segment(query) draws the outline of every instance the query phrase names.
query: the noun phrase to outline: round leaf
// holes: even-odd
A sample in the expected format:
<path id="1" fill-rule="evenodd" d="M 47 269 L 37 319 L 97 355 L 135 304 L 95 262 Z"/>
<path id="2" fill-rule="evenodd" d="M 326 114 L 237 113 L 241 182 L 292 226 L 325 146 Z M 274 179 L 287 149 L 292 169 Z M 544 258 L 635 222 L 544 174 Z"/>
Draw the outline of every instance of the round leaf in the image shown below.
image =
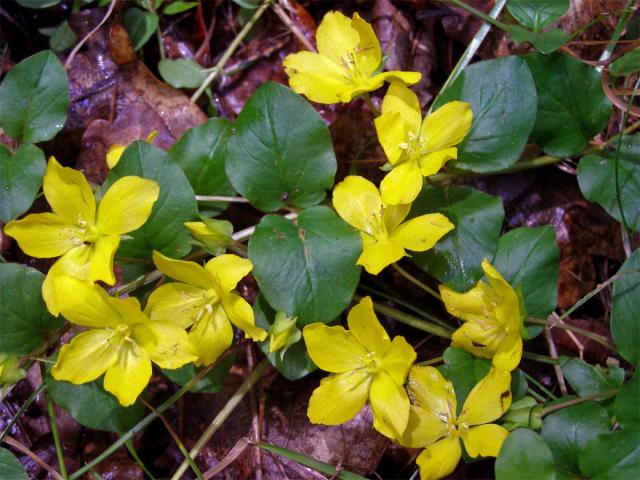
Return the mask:
<path id="1" fill-rule="evenodd" d="M 76 35 L 71 29 L 67 21 L 63 21 L 53 32 L 49 40 L 49 45 L 52 50 L 56 52 L 60 52 L 68 49 L 75 45 L 79 38 Z"/>
<path id="2" fill-rule="evenodd" d="M 610 66 L 610 71 L 613 76 L 625 76 L 640 71 L 640 48 L 636 48 L 614 61 Z"/>
<path id="3" fill-rule="evenodd" d="M 42 9 L 50 7 L 59 4 L 62 0 L 16 0 L 16 3 L 24 7 L 32 9 Z"/>
<path id="4" fill-rule="evenodd" d="M 164 81 L 176 88 L 198 88 L 207 76 L 210 73 L 198 63 L 192 59 L 182 58 L 177 60 L 169 59 L 162 59 L 158 64 L 158 69 L 160 74 Z"/>
<path id="5" fill-rule="evenodd" d="M 482 276 L 481 261 L 485 258 L 492 260 L 495 254 L 502 223 L 504 219 L 504 210 L 500 198 L 491 196 L 468 187 L 451 187 L 446 189 L 440 188 L 426 187 L 413 205 L 410 217 L 437 212 L 444 214 L 456 227 L 450 232 L 428 252 L 412 254 L 414 262 L 441 282 L 446 284 L 457 291 L 465 291 L 472 287 Z"/>
<path id="6" fill-rule="evenodd" d="M 0 144 L 0 222 L 6 223 L 26 212 L 31 206 L 42 184 L 46 164 L 43 152 L 37 147 L 31 144 L 23 144 L 12 154 L 8 148 Z"/>
<path id="7" fill-rule="evenodd" d="M 123 432 L 128 430 L 138 423 L 144 416 L 144 407 L 140 401 L 129 407 L 122 407 L 114 396 L 104 390 L 102 379 L 80 385 L 76 385 L 68 382 L 54 380 L 51 376 L 47 374 L 47 390 L 56 404 L 66 410 L 80 424 L 92 429 L 114 432 Z"/>
<path id="8" fill-rule="evenodd" d="M 545 318 L 557 306 L 557 290 L 559 270 L 559 250 L 556 242 L 554 229 L 549 226 L 534 228 L 518 228 L 508 232 L 499 239 L 497 253 L 492 264 L 514 288 L 521 287 L 528 315 L 534 317 Z"/>
<path id="9" fill-rule="evenodd" d="M 525 61 L 519 57 L 509 56 L 503 58 L 475 63 L 466 68 L 455 82 L 441 94 L 436 103 L 434 109 L 452 100 L 461 100 L 470 102 L 473 113 L 473 123 L 469 133 L 458 149 L 458 160 L 451 164 L 457 168 L 477 172 L 494 172 L 508 167 L 519 159 L 534 125 L 536 116 L 536 91 L 533 79 Z"/>
<path id="10" fill-rule="evenodd" d="M 628 361 L 633 364 L 637 364 L 640 360 L 640 323 L 638 317 L 640 310 L 640 249 L 635 251 L 623 265 L 618 272 L 621 276 L 613 283 L 613 304 L 612 304 L 610 325 L 612 336 L 620 354 Z"/>
<path id="11" fill-rule="evenodd" d="M 490 369 L 491 365 L 490 360 L 477 357 L 463 349 L 459 348 L 449 347 L 443 353 L 444 364 L 439 369 L 445 378 L 452 382 L 456 394 L 458 414 L 460 412 L 467 397 L 475 385 L 486 376 Z"/>
<path id="12" fill-rule="evenodd" d="M 640 377 L 636 368 L 636 372 L 631 380 L 623 385 L 614 402 L 614 411 L 617 421 L 622 428 L 640 427 L 640 410 L 638 407 L 638 399 L 640 399 Z"/>
<path id="13" fill-rule="evenodd" d="M 158 26 L 159 18 L 154 12 L 144 11 L 135 7 L 127 9 L 124 14 L 123 21 L 123 25 L 128 33 L 134 50 L 136 51 L 143 47 L 149 39 L 155 32 Z"/>
<path id="14" fill-rule="evenodd" d="M 10 70 L 0 86 L 0 126 L 9 136 L 22 142 L 30 142 L 34 143 L 52 139 L 63 127 L 66 120 L 69 101 L 69 93 L 67 77 L 62 64 L 52 51 L 42 51 L 20 62 Z"/>
<path id="15" fill-rule="evenodd" d="M 579 359 L 560 356 L 560 365 L 562 373 L 567 380 L 579 396 L 586 396 L 615 389 L 620 387 L 624 378 L 624 374 L 622 370 L 606 370 L 599 367 L 594 367 Z M 622 377 L 618 379 L 618 372 L 622 372 Z"/>
<path id="16" fill-rule="evenodd" d="M 51 316 L 46 308 L 42 298 L 41 291 L 44 275 L 35 269 L 21 265 L 10 263 L 0 263 L 0 320 L 2 327 L 0 331 L 0 353 L 22 355 L 32 352 L 40 346 L 51 331 L 62 325 L 62 319 Z"/>
<path id="17" fill-rule="evenodd" d="M 12 452 L 4 448 L 0 448 L 0 480 L 28 480 L 28 477 L 22 465 Z"/>
<path id="18" fill-rule="evenodd" d="M 589 402 L 568 407 L 553 413 L 544 419 L 543 427 L 541 433 L 544 439 L 551 449 L 557 465 L 564 470 L 579 473 L 578 460 L 579 453 L 583 450 L 588 442 L 599 434 L 609 432 L 611 427 L 608 414 L 605 408 L 594 402 Z"/>
<path id="19" fill-rule="evenodd" d="M 587 155 L 581 159 L 577 170 L 580 189 L 587 200 L 600 204 L 610 215 L 630 229 L 640 231 L 640 135 L 623 137 L 617 160 L 615 151 L 608 150 L 598 154 Z"/>
<path id="20" fill-rule="evenodd" d="M 538 94 L 537 101 L 537 109 L 538 113 L 532 137 L 544 150 L 548 154 L 556 156 L 570 156 L 579 153 L 598 132 L 604 128 L 611 114 L 611 105 L 602 90 L 600 76 L 595 69 L 561 51 L 550 55 L 532 54 L 524 57 L 532 73 Z"/>
<path id="21" fill-rule="evenodd" d="M 510 433 L 503 445 L 495 464 L 495 474 L 496 480 L 557 480 L 557 474 L 552 453 L 548 446 L 540 435 L 529 429 L 518 429 Z"/>
<path id="22" fill-rule="evenodd" d="M 198 212 L 193 190 L 181 169 L 169 157 L 166 152 L 143 141 L 136 141 L 127 147 L 115 168 L 111 170 L 103 186 L 105 192 L 117 179 L 131 175 L 138 176 L 156 181 L 160 187 L 159 197 L 154 205 L 151 215 L 145 224 L 137 230 L 128 234 L 129 239 L 123 241 L 118 251 L 119 256 L 133 258 L 150 258 L 152 251 L 157 250 L 171 257 L 179 258 L 187 254 L 191 248 L 191 238 L 183 223 L 193 220 Z"/>
<path id="23" fill-rule="evenodd" d="M 567 10 L 569 6 L 569 0 L 509 0 L 507 3 L 507 8 L 513 17 L 521 24 L 537 32 L 556 20 L 562 16 Z"/>
<path id="24" fill-rule="evenodd" d="M 254 266 L 253 272 L 262 294 L 274 309 L 298 318 L 298 325 L 304 325 L 315 322 L 327 323 L 335 319 L 349 304 L 359 280 L 360 270 L 356 263 L 361 251 L 360 237 L 357 232 L 341 220 L 333 210 L 319 205 L 303 211 L 297 219 L 297 225 L 282 217 L 275 215 L 266 215 L 257 227 L 249 243 L 249 257 Z"/>
<path id="25" fill-rule="evenodd" d="M 256 90 L 245 105 L 236 122 L 236 130 L 228 145 L 226 170 L 233 186 L 257 208 L 266 211 L 276 211 L 287 203 L 302 208 L 317 204 L 324 198 L 326 190 L 332 187 L 337 165 L 328 128 L 318 113 L 308 102 L 285 86 L 273 83 L 267 83 Z"/>
<path id="26" fill-rule="evenodd" d="M 632 428 L 618 430 L 614 432 L 600 435 L 588 443 L 580 455 L 579 460 L 580 470 L 594 480 L 637 480 L 640 469 L 640 427 L 636 426 Z"/>

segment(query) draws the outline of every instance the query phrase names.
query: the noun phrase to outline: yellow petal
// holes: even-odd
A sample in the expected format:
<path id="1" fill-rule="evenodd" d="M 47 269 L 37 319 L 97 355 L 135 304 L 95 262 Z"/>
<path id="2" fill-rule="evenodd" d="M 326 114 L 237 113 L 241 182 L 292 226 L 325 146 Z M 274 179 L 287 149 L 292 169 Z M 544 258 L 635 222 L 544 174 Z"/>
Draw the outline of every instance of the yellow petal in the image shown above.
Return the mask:
<path id="1" fill-rule="evenodd" d="M 327 58 L 311 52 L 300 52 L 286 57 L 284 63 L 285 69 L 289 77 L 289 86 L 297 93 L 305 96 L 311 101 L 323 104 L 332 104 L 350 101 L 354 94 L 354 87 L 350 80 L 341 73 L 334 72 L 338 67 Z"/>
<path id="2" fill-rule="evenodd" d="M 173 259 L 164 255 L 158 251 L 154 251 L 152 257 L 157 268 L 165 275 L 173 279 L 187 284 L 196 286 L 205 290 L 213 289 L 213 280 L 208 272 L 201 266 L 194 262 Z"/>
<path id="3" fill-rule="evenodd" d="M 323 18 L 316 32 L 316 43 L 319 54 L 327 57 L 336 64 L 340 65 L 342 61 L 355 51 L 361 41 L 359 32 L 352 25 L 352 20 L 340 12 L 336 11 L 329 11 Z"/>
<path id="4" fill-rule="evenodd" d="M 227 316 L 221 306 L 215 306 L 211 313 L 206 314 L 194 324 L 189 333 L 189 337 L 197 352 L 198 358 L 194 363 L 199 366 L 202 365 L 209 365 L 215 362 L 222 353 L 232 344 L 233 338 L 233 330 Z"/>
<path id="5" fill-rule="evenodd" d="M 57 303 L 54 283 L 54 279 L 64 275 L 88 281 L 91 262 L 93 255 L 93 247 L 89 245 L 81 245 L 70 250 L 56 261 L 49 270 L 42 286 L 42 294 L 48 309 L 53 315 L 57 316 L 60 312 Z"/>
<path id="6" fill-rule="evenodd" d="M 95 284 L 67 276 L 56 276 L 53 280 L 54 284 L 56 303 L 61 314 L 71 322 L 80 325 L 93 328 L 100 327 L 107 327 L 114 328 L 124 323 L 118 311 L 112 306 L 109 296 L 105 290 Z"/>
<path id="7" fill-rule="evenodd" d="M 118 349 L 117 336 L 113 330 L 96 329 L 83 332 L 75 336 L 69 343 L 62 346 L 56 362 L 52 369 L 52 376 L 57 380 L 80 384 L 92 381 L 99 377 L 116 361 Z"/>
<path id="8" fill-rule="evenodd" d="M 368 352 L 357 340 L 352 334 L 340 326 L 329 327 L 321 323 L 314 323 L 304 327 L 303 336 L 309 355 L 313 361 L 320 369 L 334 373 L 348 372 L 365 366 Z"/>
<path id="9" fill-rule="evenodd" d="M 424 409 L 416 405 L 411 405 L 407 426 L 401 437 L 398 440 L 401 445 L 413 448 L 420 448 L 432 444 L 447 435 L 448 431 L 447 423 L 430 411 Z"/>
<path id="10" fill-rule="evenodd" d="M 478 357 L 487 358 L 492 358 L 505 337 L 505 332 L 496 322 L 490 323 L 467 322 L 452 334 L 452 346 L 462 348 Z"/>
<path id="11" fill-rule="evenodd" d="M 355 54 L 356 60 L 362 73 L 368 76 L 377 70 L 381 63 L 382 57 L 380 44 L 371 25 L 362 19 L 357 12 L 352 15 L 351 26 L 359 35 L 359 40 Z"/>
<path id="12" fill-rule="evenodd" d="M 146 222 L 150 215 L 154 204 L 158 198 L 160 190 L 158 183 L 154 181 L 134 176 L 127 176 L 119 179 L 107 190 L 98 207 L 97 224 L 98 231 L 104 235 L 121 235 L 136 230 Z"/>
<path id="13" fill-rule="evenodd" d="M 439 286 L 441 296 L 447 310 L 450 314 L 467 322 L 475 322 L 483 324 L 487 322 L 492 323 L 497 323 L 494 310 L 492 306 L 498 303 L 499 299 L 489 285 L 482 281 L 480 281 L 466 293 L 459 293 L 444 285 Z"/>
<path id="14" fill-rule="evenodd" d="M 375 352 L 381 357 L 387 352 L 391 344 L 391 341 L 387 333 L 380 323 L 373 309 L 372 301 L 370 297 L 364 297 L 359 303 L 350 310 L 347 320 L 350 332 L 358 341 L 362 345 L 370 352 Z"/>
<path id="15" fill-rule="evenodd" d="M 145 310 L 152 321 L 169 321 L 182 328 L 186 328 L 193 324 L 199 316 L 203 315 L 203 311 L 208 303 L 205 296 L 207 292 L 199 287 L 179 282 L 162 285 L 153 291 L 149 298 Z"/>
<path id="16" fill-rule="evenodd" d="M 518 331 L 516 331 L 505 336 L 494 354 L 492 362 L 495 367 L 504 370 L 510 371 L 515 369 L 519 364 L 522 357 L 523 344 L 522 339 Z"/>
<path id="17" fill-rule="evenodd" d="M 495 311 L 496 316 L 499 322 L 511 331 L 519 331 L 520 315 L 520 306 L 518 296 L 514 289 L 511 286 L 493 266 L 485 259 L 484 259 L 481 265 L 486 276 L 498 299 L 497 305 Z"/>
<path id="18" fill-rule="evenodd" d="M 371 377 L 368 373 L 361 371 L 349 372 L 334 375 L 330 375 L 322 380 L 319 387 L 315 389 L 309 401 L 307 413 L 310 421 L 317 424 L 336 425 L 349 421 L 360 411 L 365 404 L 368 397 L 371 383 Z"/>
<path id="19" fill-rule="evenodd" d="M 511 374 L 507 371 L 492 368 L 489 372 L 470 392 L 464 404 L 458 420 L 459 424 L 466 424 L 470 426 L 485 424 L 494 421 L 502 416 L 510 407 L 512 398 L 510 389 L 511 379 Z"/>
<path id="20" fill-rule="evenodd" d="M 421 73 L 417 72 L 393 71 L 388 71 L 377 75 L 371 78 L 371 82 L 379 82 L 380 86 L 384 81 L 390 82 L 395 80 L 400 81 L 408 85 L 413 85 L 419 82 L 421 78 Z"/>
<path id="21" fill-rule="evenodd" d="M 406 151 L 401 146 L 407 142 L 408 132 L 407 127 L 400 114 L 401 113 L 390 111 L 382 114 L 374 119 L 374 122 L 378 139 L 389 161 L 392 165 L 396 165 Z"/>
<path id="22" fill-rule="evenodd" d="M 43 188 L 44 194 L 53 211 L 71 225 L 82 225 L 83 221 L 90 225 L 95 225 L 96 204 L 94 195 L 85 177 L 80 171 L 67 167 L 62 167 L 54 157 L 50 157 L 43 181 Z"/>
<path id="23" fill-rule="evenodd" d="M 135 325 L 132 329 L 132 337 L 140 348 L 144 350 L 151 360 L 162 368 L 171 369 L 175 369 L 184 365 L 197 359 L 195 349 L 191 343 L 185 331 L 179 327 L 169 322 L 148 322 Z"/>
<path id="24" fill-rule="evenodd" d="M 109 285 L 114 285 L 116 280 L 113 271 L 113 264 L 115 255 L 120 243 L 120 237 L 117 235 L 99 236 L 93 248 L 90 270 L 89 276 L 92 281 L 102 281 Z"/>
<path id="25" fill-rule="evenodd" d="M 140 324 L 148 323 L 149 319 L 141 310 L 141 306 L 139 300 L 134 297 L 129 297 L 122 299 L 114 297 L 109 297 L 108 299 L 111 305 L 118 313 L 123 323 L 129 326 L 134 326 Z"/>
<path id="26" fill-rule="evenodd" d="M 110 146 L 107 152 L 106 157 L 106 162 L 109 169 L 113 169 L 117 165 L 126 147 L 125 145 L 113 144 L 115 145 Z"/>
<path id="27" fill-rule="evenodd" d="M 487 424 L 478 426 L 462 432 L 461 438 L 468 454 L 473 458 L 480 456 L 485 457 L 497 457 L 503 444 L 509 433 L 504 427 L 493 424 Z"/>
<path id="28" fill-rule="evenodd" d="M 342 218 L 347 223 L 358 230 L 371 234 L 373 233 L 372 219 L 378 218 L 382 210 L 382 202 L 379 191 L 373 183 L 362 177 L 358 176 L 348 176 L 341 182 L 335 186 L 333 193 L 333 205 L 337 212 Z"/>
<path id="29" fill-rule="evenodd" d="M 396 81 L 392 81 L 381 105 L 381 110 L 383 115 L 389 112 L 393 112 L 398 113 L 407 131 L 409 131 L 417 135 L 419 133 L 422 122 L 420 103 L 416 94 L 409 89 L 404 82 Z"/>
<path id="30" fill-rule="evenodd" d="M 457 145 L 462 141 L 469 131 L 471 127 L 473 115 L 470 104 L 466 102 L 456 101 L 452 101 L 447 103 L 426 117 L 422 125 L 421 136 L 424 140 L 423 153 L 431 153 Z"/>
<path id="31" fill-rule="evenodd" d="M 409 250 L 421 252 L 431 249 L 436 243 L 450 231 L 454 229 L 454 225 L 443 215 L 439 213 L 423 215 L 412 219 L 400 225 L 391 235 L 391 240 Z"/>
<path id="32" fill-rule="evenodd" d="M 410 210 L 411 206 L 410 204 L 401 204 L 397 205 L 385 205 L 383 212 L 383 221 L 388 233 L 389 232 L 393 232 L 404 220 L 408 214 Z"/>
<path id="33" fill-rule="evenodd" d="M 231 322 L 245 333 L 245 338 L 250 338 L 256 341 L 263 341 L 267 336 L 267 331 L 261 328 L 255 326 L 255 322 L 253 310 L 249 304 L 240 296 L 234 293 L 224 295 L 221 302 L 224 311 Z"/>
<path id="34" fill-rule="evenodd" d="M 405 204 L 409 204 L 414 201 L 420 192 L 423 186 L 423 177 L 417 162 L 412 160 L 408 160 L 395 166 L 382 180 L 380 187 L 383 202 L 390 205 Z"/>
<path id="35" fill-rule="evenodd" d="M 419 163 L 422 175 L 425 176 L 430 176 L 440 171 L 446 162 L 457 159 L 457 150 L 456 146 L 451 148 L 444 149 L 424 155 L 419 158 Z"/>
<path id="36" fill-rule="evenodd" d="M 392 377 L 384 371 L 375 375 L 374 379 L 371 386 L 370 396 L 370 400 L 373 416 L 373 425 L 376 430 L 391 439 L 396 439 L 400 437 L 406 428 L 409 416 L 409 400 L 406 392 L 402 384 L 396 383 Z"/>
<path id="37" fill-rule="evenodd" d="M 71 224 L 61 217 L 52 213 L 40 213 L 38 214 L 31 214 L 20 220 L 9 222 L 4 228 L 4 232 L 15 239 L 20 247 L 27 255 L 38 258 L 51 258 L 60 256 L 72 249 L 83 244 L 83 232 L 77 227 Z"/>
<path id="38" fill-rule="evenodd" d="M 457 405 L 455 393 L 451 382 L 447 381 L 436 368 L 428 366 L 415 366 L 410 370 L 407 386 L 407 390 L 412 402 L 424 410 L 432 413 L 446 423 L 447 419 L 454 419 L 456 411 Z"/>
<path id="39" fill-rule="evenodd" d="M 108 368 L 104 380 L 104 389 L 115 395 L 122 406 L 127 406 L 132 405 L 148 383 L 151 376 L 152 370 L 151 361 L 145 352 L 134 342 L 126 341 L 122 343 L 116 362 Z"/>
<path id="40" fill-rule="evenodd" d="M 453 472 L 458 465 L 461 455 L 461 449 L 460 442 L 457 438 L 451 437 L 446 437 L 425 448 L 421 454 L 417 457 L 416 462 L 420 469 L 420 476 L 421 480 L 436 480 L 445 477 Z"/>
<path id="41" fill-rule="evenodd" d="M 205 264 L 205 269 L 212 275 L 222 292 L 229 292 L 233 290 L 243 277 L 244 277 L 252 270 L 253 266 L 251 261 L 232 254 L 225 254 L 213 258 Z"/>
<path id="42" fill-rule="evenodd" d="M 393 378 L 398 385 L 403 385 L 407 377 L 408 372 L 416 358 L 416 353 L 411 345 L 401 336 L 396 336 L 391 343 L 390 347 L 382 359 L 382 369 Z"/>
<path id="43" fill-rule="evenodd" d="M 382 242 L 370 242 L 363 246 L 363 251 L 357 261 L 357 265 L 362 265 L 368 273 L 376 275 L 386 267 L 399 260 L 405 255 L 405 250 L 398 243 L 388 241 Z"/>

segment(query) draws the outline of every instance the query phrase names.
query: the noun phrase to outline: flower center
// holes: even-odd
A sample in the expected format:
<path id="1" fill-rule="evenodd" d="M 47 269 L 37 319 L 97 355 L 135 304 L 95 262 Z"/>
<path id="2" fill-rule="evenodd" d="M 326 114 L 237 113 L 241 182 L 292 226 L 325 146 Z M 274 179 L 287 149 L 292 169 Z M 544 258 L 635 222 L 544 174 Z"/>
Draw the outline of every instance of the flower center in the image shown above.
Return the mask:
<path id="1" fill-rule="evenodd" d="M 357 59 L 359 51 L 355 50 L 344 55 L 340 57 L 341 63 L 347 77 L 351 79 L 355 83 L 360 80 L 366 79 L 366 75 L 362 71 L 360 67 Z"/>
<path id="2" fill-rule="evenodd" d="M 423 147 L 425 142 L 423 138 L 419 133 L 409 132 L 408 134 L 407 141 L 400 144 L 399 148 L 405 151 L 405 153 L 409 159 L 414 159 L 418 157 L 422 154 Z"/>

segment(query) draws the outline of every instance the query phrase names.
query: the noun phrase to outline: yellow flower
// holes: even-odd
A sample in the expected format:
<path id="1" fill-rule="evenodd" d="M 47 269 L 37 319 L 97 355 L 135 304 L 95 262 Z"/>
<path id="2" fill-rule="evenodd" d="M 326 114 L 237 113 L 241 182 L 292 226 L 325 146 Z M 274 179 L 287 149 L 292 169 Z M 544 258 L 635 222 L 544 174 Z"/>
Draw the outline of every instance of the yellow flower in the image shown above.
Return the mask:
<path id="1" fill-rule="evenodd" d="M 119 161 L 124 151 L 127 147 L 127 145 L 115 144 L 110 146 L 107 152 L 106 157 L 106 162 L 109 169 L 113 169 Z M 156 138 L 160 131 L 155 130 L 149 134 L 145 141 L 150 144 L 152 144 L 154 139 Z"/>
<path id="2" fill-rule="evenodd" d="M 438 213 L 419 216 L 403 223 L 410 210 L 410 205 L 387 205 L 383 203 L 379 192 L 374 184 L 360 176 L 348 176 L 333 189 L 333 206 L 343 220 L 361 232 L 363 250 L 356 264 L 361 265 L 371 274 L 377 274 L 385 267 L 401 259 L 405 254 L 405 249 L 420 252 L 430 249 L 448 232 L 455 227 L 444 215 Z"/>
<path id="3" fill-rule="evenodd" d="M 432 367 L 416 367 L 411 368 L 407 386 L 408 393 L 412 403 L 407 427 L 399 442 L 408 447 L 415 448 L 426 447 L 417 458 L 421 480 L 435 480 L 447 476 L 456 468 L 461 456 L 460 440 L 471 457 L 496 457 L 509 432 L 501 426 L 490 423 L 501 417 L 511 404 L 510 373 L 493 368 L 472 390 L 466 400 L 459 416 L 456 415 L 457 404 L 454 390 L 452 384 L 446 380 L 438 370 Z"/>
<path id="4" fill-rule="evenodd" d="M 43 284 L 42 293 L 48 308 L 55 316 L 59 313 L 51 279 L 59 275 L 69 275 L 83 280 L 102 281 L 110 285 L 114 285 L 113 260 L 120 242 L 120 236 L 137 229 L 146 222 L 159 195 L 159 185 L 154 181 L 132 176 L 124 177 L 116 181 L 105 193 L 98 207 L 93 193 L 84 175 L 79 171 L 60 165 L 55 158 L 50 157 L 43 183 L 44 194 L 53 212 L 31 214 L 20 220 L 9 222 L 5 227 L 5 233 L 15 239 L 26 254 L 39 258 L 60 258 L 51 268 Z"/>
<path id="5" fill-rule="evenodd" d="M 472 289 L 465 293 L 458 293 L 443 285 L 439 285 L 442 299 L 448 312 L 466 322 L 452 335 L 452 346 L 463 348 L 478 357 L 493 358 L 492 363 L 498 368 L 511 371 L 517 367 L 521 359 L 523 346 L 520 331 L 522 313 L 520 299 L 514 290 L 485 258 L 481 264 L 489 284 L 481 280 Z"/>
<path id="6" fill-rule="evenodd" d="M 170 321 L 152 321 L 141 312 L 138 300 L 132 297 L 122 299 L 111 297 L 99 286 L 67 276 L 58 276 L 53 280 L 60 311 L 70 322 L 88 328 L 62 347 L 57 360 L 52 369 L 52 375 L 57 380 L 80 384 L 93 381 L 105 373 L 104 388 L 116 396 L 122 406 L 132 405 L 148 383 L 152 372 L 151 361 L 166 369 L 176 369 L 197 358 L 185 331 Z"/>
<path id="7" fill-rule="evenodd" d="M 234 289 L 240 280 L 252 270 L 252 263 L 235 255 L 227 254 L 213 258 L 203 267 L 194 262 L 171 259 L 154 250 L 153 259 L 158 269 L 167 276 L 178 281 L 158 287 L 150 296 L 145 310 L 152 320 L 173 321 L 183 328 L 191 327 L 188 334 L 200 357 L 193 363 L 197 365 L 210 365 L 231 345 L 233 338 L 232 323 L 245 332 L 246 337 L 258 341 L 264 340 L 268 334 L 265 330 L 256 327 L 252 308 Z"/>
<path id="8" fill-rule="evenodd" d="M 381 108 L 382 114 L 374 120 L 379 140 L 393 168 L 383 180 L 380 187 L 383 199 L 386 203 L 395 205 L 413 202 L 420 192 L 423 185 L 423 176 L 429 176 L 437 173 L 448 160 L 457 158 L 457 146 L 464 138 L 470 129 L 473 115 L 469 103 L 457 101 L 447 103 L 434 112 L 422 119 L 419 101 L 416 95 L 401 82 L 393 81 L 383 100 Z"/>
<path id="9" fill-rule="evenodd" d="M 275 320 L 269 331 L 269 353 L 271 353 L 285 349 L 297 342 L 301 339 L 302 335 L 299 329 L 296 327 L 297 317 L 289 317 L 285 312 L 277 312 L 275 316 Z"/>
<path id="10" fill-rule="evenodd" d="M 334 10 L 325 15 L 317 30 L 316 37 L 318 53 L 305 51 L 287 56 L 283 63 L 289 78 L 290 87 L 296 92 L 304 95 L 314 102 L 329 104 L 341 102 L 346 103 L 356 96 L 380 88 L 385 81 L 397 79 L 411 85 L 417 83 L 421 77 L 421 73 L 395 71 L 378 73 L 382 59 L 380 44 L 371 26 L 355 12 L 352 19 Z"/>
<path id="11" fill-rule="evenodd" d="M 313 393 L 309 401 L 308 416 L 312 423 L 335 425 L 347 422 L 357 414 L 369 399 L 373 414 L 375 430 L 391 438 L 397 438 L 405 429 L 409 416 L 409 400 L 403 386 L 408 372 L 416 357 L 416 353 L 403 337 L 397 335 L 392 342 L 376 317 L 370 297 L 366 297 L 348 313 L 348 331 L 340 326 L 330 327 L 320 323 L 309 324 L 302 331 L 310 358 L 320 369 L 333 373 L 321 381 L 320 385 Z"/>

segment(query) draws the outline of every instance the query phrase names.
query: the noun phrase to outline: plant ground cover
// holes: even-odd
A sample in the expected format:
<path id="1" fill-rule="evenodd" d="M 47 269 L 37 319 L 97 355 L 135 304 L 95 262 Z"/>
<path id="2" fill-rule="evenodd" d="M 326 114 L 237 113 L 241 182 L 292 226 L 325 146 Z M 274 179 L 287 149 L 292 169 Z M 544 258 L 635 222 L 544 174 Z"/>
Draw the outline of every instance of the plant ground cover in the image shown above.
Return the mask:
<path id="1" fill-rule="evenodd" d="M 640 119 L 640 20 L 633 1 L 499 0 L 489 2 L 372 0 L 363 2 L 272 0 L 11 0 L 0 8 L 0 480 L 34 478 L 258 478 L 361 478 L 632 479 L 640 478 L 640 385 L 636 371 L 640 356 Z"/>

